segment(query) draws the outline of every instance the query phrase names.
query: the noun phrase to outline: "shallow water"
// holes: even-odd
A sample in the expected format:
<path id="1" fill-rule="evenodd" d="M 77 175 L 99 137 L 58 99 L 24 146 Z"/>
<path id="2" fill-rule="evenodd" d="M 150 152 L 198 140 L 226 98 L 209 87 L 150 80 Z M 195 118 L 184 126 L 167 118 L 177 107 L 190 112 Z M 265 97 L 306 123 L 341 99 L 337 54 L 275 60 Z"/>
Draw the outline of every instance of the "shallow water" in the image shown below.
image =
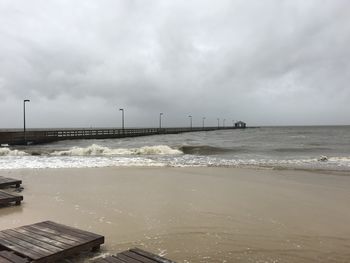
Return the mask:
<path id="1" fill-rule="evenodd" d="M 1 229 L 14 227 L 46 220 L 52 220 L 104 235 L 107 239 L 99 254 L 84 254 L 63 262 L 88 262 L 91 257 L 113 253 L 137 246 L 166 256 L 180 262 L 349 262 L 350 229 L 348 223 L 350 219 L 349 200 L 350 177 L 297 171 L 279 171 L 226 168 L 165 168 L 109 168 L 87 169 L 33 169 L 1 171 L 0 174 L 23 179 L 25 201 L 19 206 L 0 209 L 0 223 Z"/>

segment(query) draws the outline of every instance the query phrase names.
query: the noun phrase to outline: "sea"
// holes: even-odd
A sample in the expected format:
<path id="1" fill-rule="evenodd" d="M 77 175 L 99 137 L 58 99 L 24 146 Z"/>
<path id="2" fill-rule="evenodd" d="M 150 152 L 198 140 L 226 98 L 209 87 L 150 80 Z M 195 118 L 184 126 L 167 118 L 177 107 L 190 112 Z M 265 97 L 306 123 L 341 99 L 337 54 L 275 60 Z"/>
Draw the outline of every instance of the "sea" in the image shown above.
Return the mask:
<path id="1" fill-rule="evenodd" d="M 350 171 L 350 126 L 294 126 L 292 127 L 261 127 L 232 130 L 222 130 L 203 132 L 191 132 L 179 134 L 159 135 L 112 139 L 90 140 L 68 140 L 39 145 L 18 146 L 14 147 L 4 146 L 0 147 L 0 169 L 13 169 L 74 168 L 113 167 L 232 167 L 270 169 L 289 169 Z"/>

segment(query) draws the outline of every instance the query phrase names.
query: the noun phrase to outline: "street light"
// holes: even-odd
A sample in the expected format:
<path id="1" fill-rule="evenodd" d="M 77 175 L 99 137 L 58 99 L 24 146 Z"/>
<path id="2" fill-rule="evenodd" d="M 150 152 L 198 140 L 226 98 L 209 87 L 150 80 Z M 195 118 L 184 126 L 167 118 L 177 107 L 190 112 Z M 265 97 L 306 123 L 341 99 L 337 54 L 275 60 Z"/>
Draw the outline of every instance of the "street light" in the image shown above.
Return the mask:
<path id="1" fill-rule="evenodd" d="M 202 120 L 202 126 L 203 130 L 205 125 L 204 124 L 206 117 L 203 117 Z"/>
<path id="2" fill-rule="evenodd" d="M 190 118 L 190 127 L 192 131 L 192 116 L 191 115 L 187 116 Z"/>
<path id="3" fill-rule="evenodd" d="M 223 126 L 225 129 L 225 123 L 226 119 L 223 119 Z"/>
<path id="4" fill-rule="evenodd" d="M 218 124 L 218 130 L 220 126 L 220 124 L 219 126 L 220 122 L 220 118 L 217 118 Z"/>
<path id="5" fill-rule="evenodd" d="M 162 118 L 163 113 L 160 113 L 159 116 L 159 127 L 161 130 Z"/>
<path id="6" fill-rule="evenodd" d="M 124 133 L 124 127 L 125 129 L 124 124 L 124 110 L 125 109 L 121 108 L 118 110 L 122 112 L 122 129 Z"/>
<path id="7" fill-rule="evenodd" d="M 24 119 L 23 117 L 24 121 L 24 132 L 26 132 L 26 111 L 25 104 L 26 102 L 30 102 L 30 100 L 26 99 L 23 101 L 23 107 Z"/>
<path id="8" fill-rule="evenodd" d="M 26 107 L 25 109 L 26 102 L 30 102 L 30 101 L 29 99 L 25 99 L 23 102 L 23 113 L 24 117 L 23 115 L 24 127 L 23 125 L 24 129 L 24 141 L 26 144 Z"/>

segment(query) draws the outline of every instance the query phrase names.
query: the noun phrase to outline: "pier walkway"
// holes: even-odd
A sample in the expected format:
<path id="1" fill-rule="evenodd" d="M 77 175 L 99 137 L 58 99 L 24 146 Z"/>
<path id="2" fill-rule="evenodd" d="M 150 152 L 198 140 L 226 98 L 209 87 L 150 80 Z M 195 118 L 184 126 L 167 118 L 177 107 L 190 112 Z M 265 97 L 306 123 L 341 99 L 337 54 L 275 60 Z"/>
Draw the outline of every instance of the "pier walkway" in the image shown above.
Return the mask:
<path id="1" fill-rule="evenodd" d="M 175 134 L 189 132 L 196 132 L 220 130 L 243 129 L 246 127 L 230 127 L 215 127 L 171 128 L 155 128 L 111 129 L 56 129 L 28 130 L 24 133 L 23 131 L 0 131 L 0 145 L 14 145 L 33 144 L 46 143 L 63 140 L 86 139 L 100 139 L 117 138 L 132 137 L 153 135 L 162 134 Z"/>

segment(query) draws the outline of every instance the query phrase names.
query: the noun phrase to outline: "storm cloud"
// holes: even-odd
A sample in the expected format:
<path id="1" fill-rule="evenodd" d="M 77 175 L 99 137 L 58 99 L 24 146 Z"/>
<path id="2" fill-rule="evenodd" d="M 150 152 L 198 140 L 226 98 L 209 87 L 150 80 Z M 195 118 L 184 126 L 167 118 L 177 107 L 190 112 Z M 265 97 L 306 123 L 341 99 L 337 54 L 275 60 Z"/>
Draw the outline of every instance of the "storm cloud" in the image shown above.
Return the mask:
<path id="1" fill-rule="evenodd" d="M 350 100 L 350 15 L 350 2 L 346 0 L 305 1 L 291 0 L 221 0 L 217 1 L 201 0 L 153 0 L 149 1 L 135 0 L 84 0 L 79 1 L 47 0 L 22 1 L 0 0 L 0 128 L 21 127 L 23 98 L 32 100 L 27 106 L 28 127 L 112 127 L 121 125 L 119 108 L 125 108 L 126 126 L 157 126 L 160 111 L 164 113 L 164 126 L 188 126 L 188 115 L 193 115 L 194 125 L 200 125 L 204 115 L 208 125 L 216 125 L 216 118 L 226 119 L 228 125 L 239 118 L 251 125 L 349 124 Z"/>

